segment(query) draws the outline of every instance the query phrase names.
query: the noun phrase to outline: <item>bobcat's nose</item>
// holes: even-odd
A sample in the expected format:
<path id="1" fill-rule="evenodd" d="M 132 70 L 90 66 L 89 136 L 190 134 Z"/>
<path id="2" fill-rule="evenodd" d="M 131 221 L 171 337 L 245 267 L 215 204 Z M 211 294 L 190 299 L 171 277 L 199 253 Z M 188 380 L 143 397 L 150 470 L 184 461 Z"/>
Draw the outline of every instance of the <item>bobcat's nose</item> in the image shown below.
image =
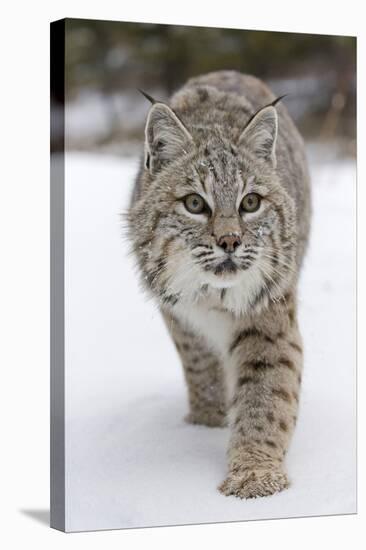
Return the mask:
<path id="1" fill-rule="evenodd" d="M 231 234 L 224 235 L 219 238 L 217 242 L 218 246 L 220 246 L 225 252 L 229 253 L 233 253 L 236 249 L 241 243 L 241 241 L 240 236 L 236 233 L 229 233 Z"/>

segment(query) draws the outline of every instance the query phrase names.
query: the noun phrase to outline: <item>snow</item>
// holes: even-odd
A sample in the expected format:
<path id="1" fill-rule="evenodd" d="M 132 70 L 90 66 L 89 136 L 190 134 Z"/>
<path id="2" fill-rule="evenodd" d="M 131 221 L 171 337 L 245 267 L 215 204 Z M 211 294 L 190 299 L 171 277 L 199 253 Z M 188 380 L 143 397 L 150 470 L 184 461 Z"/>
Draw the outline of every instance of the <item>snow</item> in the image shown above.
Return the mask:
<path id="1" fill-rule="evenodd" d="M 355 204 L 356 182 L 355 164 L 353 160 L 313 161 L 312 168 L 314 214 L 311 244 L 302 275 L 300 294 L 300 322 L 305 344 L 305 366 L 299 420 L 287 460 L 288 471 L 293 483 L 290 489 L 274 496 L 247 501 L 221 495 L 216 488 L 225 476 L 228 430 L 188 425 L 182 420 L 187 411 L 186 389 L 179 360 L 154 303 L 146 299 L 139 287 L 132 260 L 127 254 L 127 244 L 122 235 L 119 213 L 126 207 L 138 160 L 84 154 L 68 153 L 66 159 L 66 265 L 65 269 L 66 329 L 66 531 L 73 531 L 352 513 L 356 512 L 356 481 L 355 234 Z"/>

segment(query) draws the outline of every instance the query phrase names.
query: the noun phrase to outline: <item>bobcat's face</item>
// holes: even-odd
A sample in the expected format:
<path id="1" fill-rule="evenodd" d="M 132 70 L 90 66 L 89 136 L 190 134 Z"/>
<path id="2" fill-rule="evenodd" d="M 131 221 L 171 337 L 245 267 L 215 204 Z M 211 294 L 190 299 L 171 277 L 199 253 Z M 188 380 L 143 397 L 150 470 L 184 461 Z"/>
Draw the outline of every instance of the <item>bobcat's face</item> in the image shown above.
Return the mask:
<path id="1" fill-rule="evenodd" d="M 277 132 L 277 116 L 274 107 L 267 107 L 259 112 L 244 130 L 237 143 L 230 142 L 214 130 L 197 142 L 170 109 L 162 104 L 155 104 L 150 111 L 146 128 L 145 172 L 140 196 L 130 213 L 130 233 L 144 278 L 149 288 L 166 304 L 173 305 L 181 300 L 196 300 L 202 298 L 210 288 L 235 290 L 235 299 L 253 307 L 267 300 L 280 298 L 294 270 L 295 252 L 295 216 L 294 203 L 279 181 L 275 169 L 275 144 Z M 243 307 L 238 304 L 232 310 L 242 311 Z"/>

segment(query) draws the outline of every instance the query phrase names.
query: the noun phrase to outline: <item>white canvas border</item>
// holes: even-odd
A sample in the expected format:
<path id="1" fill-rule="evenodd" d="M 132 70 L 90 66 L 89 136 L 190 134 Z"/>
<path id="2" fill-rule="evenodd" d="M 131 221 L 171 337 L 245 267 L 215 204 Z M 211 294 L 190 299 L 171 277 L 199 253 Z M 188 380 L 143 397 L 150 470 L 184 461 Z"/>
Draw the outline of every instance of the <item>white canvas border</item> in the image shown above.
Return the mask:
<path id="1" fill-rule="evenodd" d="M 10 334 L 4 341 L 2 352 L 7 378 L 6 387 L 16 386 L 17 392 L 6 391 L 1 404 L 6 422 L 4 437 L 9 439 L 3 471 L 15 469 L 16 477 L 7 475 L 2 488 L 2 516 L 4 527 L 1 536 L 23 545 L 31 538 L 38 548 L 61 547 L 66 544 L 71 548 L 127 545 L 133 547 L 144 545 L 160 547 L 195 545 L 225 546 L 236 545 L 290 548 L 295 544 L 300 548 L 319 543 L 321 538 L 335 548 L 356 546 L 356 540 L 361 537 L 361 523 L 364 519 L 364 495 L 359 493 L 359 516 L 320 518 L 121 531 L 64 536 L 33 521 L 19 510 L 47 508 L 48 502 L 48 397 L 49 261 L 48 238 L 49 233 L 48 196 L 49 167 L 48 51 L 49 21 L 67 16 L 87 18 L 172 23 L 327 34 L 358 35 L 358 98 L 365 98 L 365 33 L 362 29 L 362 4 L 353 0 L 343 7 L 329 1 L 320 2 L 308 1 L 303 6 L 287 1 L 249 5 L 227 0 L 225 5 L 187 1 L 181 7 L 161 1 L 137 1 L 130 5 L 111 1 L 65 1 L 58 4 L 48 5 L 40 1 L 27 4 L 16 1 L 8 5 L 4 18 L 7 22 L 2 33 L 4 60 L 2 74 L 7 76 L 2 91 L 6 114 L 2 122 L 3 162 L 4 213 L 1 218 L 2 234 L 5 238 L 3 264 L 6 269 L 2 290 L 4 294 L 2 305 L 4 323 L 2 334 Z M 358 364 L 359 378 L 358 394 L 362 397 L 364 376 L 361 368 L 365 361 L 365 347 L 363 341 L 365 292 L 360 286 L 365 279 L 365 255 L 361 252 L 366 219 L 363 215 L 365 168 L 362 152 L 365 148 L 365 109 L 363 101 L 358 102 L 358 172 L 359 308 L 358 330 L 360 335 Z M 365 462 L 365 445 L 362 427 L 365 409 L 359 398 L 359 465 Z M 359 487 L 366 486 L 361 468 L 359 474 Z"/>

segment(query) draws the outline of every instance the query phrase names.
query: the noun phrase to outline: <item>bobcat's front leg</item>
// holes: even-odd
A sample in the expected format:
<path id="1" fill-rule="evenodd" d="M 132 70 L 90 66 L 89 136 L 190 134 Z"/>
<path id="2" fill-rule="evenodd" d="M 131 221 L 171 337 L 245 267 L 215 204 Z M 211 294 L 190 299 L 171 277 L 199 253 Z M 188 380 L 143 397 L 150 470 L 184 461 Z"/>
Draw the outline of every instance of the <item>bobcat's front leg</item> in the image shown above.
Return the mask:
<path id="1" fill-rule="evenodd" d="M 230 412 L 231 438 L 228 451 L 229 465 L 229 474 L 219 488 L 224 495 L 235 495 L 242 498 L 247 498 L 270 495 L 288 487 L 289 483 L 284 466 L 284 459 L 296 421 L 302 368 L 302 346 L 295 316 L 295 308 L 292 300 L 284 304 L 275 304 L 266 313 L 256 317 L 238 332 L 231 344 L 230 351 L 233 363 L 234 377 Z"/>
<path id="2" fill-rule="evenodd" d="M 212 427 L 226 426 L 226 403 L 223 371 L 219 357 L 211 350 L 199 336 L 184 328 L 178 320 L 165 313 L 164 318 L 175 344 L 181 359 L 188 388 L 189 412 L 185 418 L 187 422 L 194 424 L 200 424 Z"/>

